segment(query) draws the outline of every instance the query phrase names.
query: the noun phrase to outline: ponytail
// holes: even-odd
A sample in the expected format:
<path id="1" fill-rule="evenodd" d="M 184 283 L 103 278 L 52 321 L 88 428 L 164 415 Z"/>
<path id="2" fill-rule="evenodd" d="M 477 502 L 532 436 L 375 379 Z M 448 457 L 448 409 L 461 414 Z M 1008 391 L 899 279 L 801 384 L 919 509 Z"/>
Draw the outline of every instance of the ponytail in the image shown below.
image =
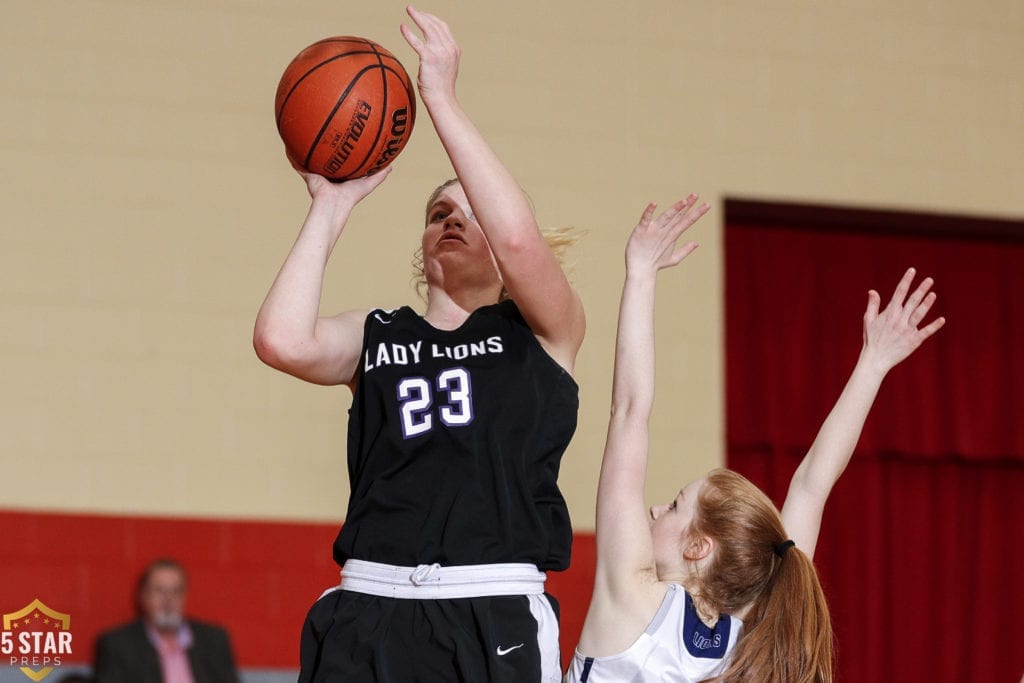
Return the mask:
<path id="1" fill-rule="evenodd" d="M 763 492 L 742 476 L 720 468 L 710 473 L 698 495 L 696 511 L 688 532 L 714 538 L 716 549 L 712 561 L 687 589 L 698 594 L 719 612 L 734 613 L 746 608 L 743 633 L 729 659 L 726 671 L 704 683 L 831 683 L 833 679 L 833 639 L 828 606 L 812 561 L 804 552 L 787 540 L 779 512 Z"/>
<path id="2" fill-rule="evenodd" d="M 762 594 L 754 603 L 744 622 L 744 634 L 731 656 L 729 665 L 725 672 L 707 683 L 755 682 L 760 683 L 831 683 L 833 679 L 833 639 L 828 607 L 813 564 L 806 554 L 797 548 L 790 548 L 776 559 L 773 575 Z"/>

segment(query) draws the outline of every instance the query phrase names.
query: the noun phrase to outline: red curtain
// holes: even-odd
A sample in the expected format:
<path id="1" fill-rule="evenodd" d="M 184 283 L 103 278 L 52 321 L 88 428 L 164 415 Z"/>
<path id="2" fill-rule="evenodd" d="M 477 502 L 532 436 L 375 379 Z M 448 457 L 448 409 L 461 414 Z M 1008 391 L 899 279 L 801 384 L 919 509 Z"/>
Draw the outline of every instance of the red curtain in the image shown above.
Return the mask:
<path id="1" fill-rule="evenodd" d="M 886 301 L 908 265 L 935 278 L 938 301 L 930 317 L 945 315 L 948 324 L 922 348 L 890 373 L 881 390 L 849 468 L 838 483 L 827 506 L 815 560 L 831 606 L 837 644 L 838 681 L 1020 682 L 1024 666 L 1024 429 L 1019 425 L 1024 407 L 1024 223 L 992 223 L 998 230 L 975 230 L 978 221 L 920 221 L 943 230 L 895 230 L 915 222 L 893 214 L 772 209 L 734 202 L 726 207 L 726 382 L 727 456 L 729 466 L 752 479 L 781 505 L 791 476 L 846 381 L 861 346 L 861 319 L 871 287 Z M 894 230 L 885 230 L 880 217 L 892 220 Z"/>

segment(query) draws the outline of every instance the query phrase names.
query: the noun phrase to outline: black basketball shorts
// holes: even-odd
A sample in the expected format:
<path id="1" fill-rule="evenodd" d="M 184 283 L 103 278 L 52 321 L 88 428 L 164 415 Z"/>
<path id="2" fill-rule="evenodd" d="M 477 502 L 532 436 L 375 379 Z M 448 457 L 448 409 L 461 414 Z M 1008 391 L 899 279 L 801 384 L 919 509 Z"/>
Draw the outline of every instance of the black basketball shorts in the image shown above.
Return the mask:
<path id="1" fill-rule="evenodd" d="M 440 599 L 412 599 L 384 597 L 336 589 L 322 596 L 310 610 L 302 630 L 300 683 L 436 683 L 455 682 L 478 683 L 560 683 L 561 676 L 558 634 L 557 602 L 548 594 Z"/>

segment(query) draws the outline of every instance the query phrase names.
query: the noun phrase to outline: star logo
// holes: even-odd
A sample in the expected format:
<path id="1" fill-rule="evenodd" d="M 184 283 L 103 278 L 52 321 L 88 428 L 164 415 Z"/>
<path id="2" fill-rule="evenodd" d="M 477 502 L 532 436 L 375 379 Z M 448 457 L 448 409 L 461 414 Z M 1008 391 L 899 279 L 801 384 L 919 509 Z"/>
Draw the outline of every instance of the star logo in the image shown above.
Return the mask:
<path id="1" fill-rule="evenodd" d="M 59 612 L 47 606 L 40 599 L 35 599 L 21 610 L 3 614 L 3 631 L 0 635 L 0 652 L 5 658 L 9 658 L 10 666 L 17 666 L 32 681 L 42 681 L 61 663 L 62 657 L 71 654 L 72 635 L 70 631 L 70 615 Z"/>

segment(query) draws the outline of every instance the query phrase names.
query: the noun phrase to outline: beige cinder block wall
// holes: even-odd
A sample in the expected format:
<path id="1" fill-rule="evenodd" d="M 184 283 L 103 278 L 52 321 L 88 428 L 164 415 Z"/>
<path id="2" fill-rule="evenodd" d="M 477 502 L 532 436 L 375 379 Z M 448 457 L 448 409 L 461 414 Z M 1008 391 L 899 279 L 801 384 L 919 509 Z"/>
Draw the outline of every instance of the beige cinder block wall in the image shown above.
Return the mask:
<path id="1" fill-rule="evenodd" d="M 250 348 L 252 319 L 304 216 L 308 196 L 283 157 L 271 116 L 276 82 L 284 66 L 301 47 L 329 34 L 359 34 L 378 39 L 414 69 L 414 55 L 398 34 L 403 4 L 265 0 L 33 2 L 7 1 L 0 36 L 0 142 L 2 226 L 0 233 L 0 459 L 0 507 L 158 514 L 333 520 L 343 515 L 347 492 L 344 464 L 346 390 L 307 386 L 261 366 Z M 608 405 L 613 339 L 625 237 L 647 200 L 668 203 L 694 189 L 716 207 L 694 233 L 703 245 L 684 268 L 663 276 L 660 286 L 658 407 L 654 418 L 650 497 L 665 500 L 682 484 L 723 460 L 721 200 L 735 196 L 1015 217 L 1024 216 L 1024 6 L 1017 0 L 829 3 L 728 1 L 686 2 L 436 2 L 423 6 L 447 18 L 465 48 L 459 97 L 530 193 L 544 225 L 574 225 L 588 232 L 575 253 L 575 278 L 588 310 L 589 334 L 576 369 L 583 396 L 580 426 L 561 477 L 579 529 L 589 528 Z M 424 197 L 450 171 L 427 118 L 421 115 L 411 142 L 386 184 L 358 208 L 331 264 L 324 301 L 327 310 L 415 301 L 408 283 Z"/>

